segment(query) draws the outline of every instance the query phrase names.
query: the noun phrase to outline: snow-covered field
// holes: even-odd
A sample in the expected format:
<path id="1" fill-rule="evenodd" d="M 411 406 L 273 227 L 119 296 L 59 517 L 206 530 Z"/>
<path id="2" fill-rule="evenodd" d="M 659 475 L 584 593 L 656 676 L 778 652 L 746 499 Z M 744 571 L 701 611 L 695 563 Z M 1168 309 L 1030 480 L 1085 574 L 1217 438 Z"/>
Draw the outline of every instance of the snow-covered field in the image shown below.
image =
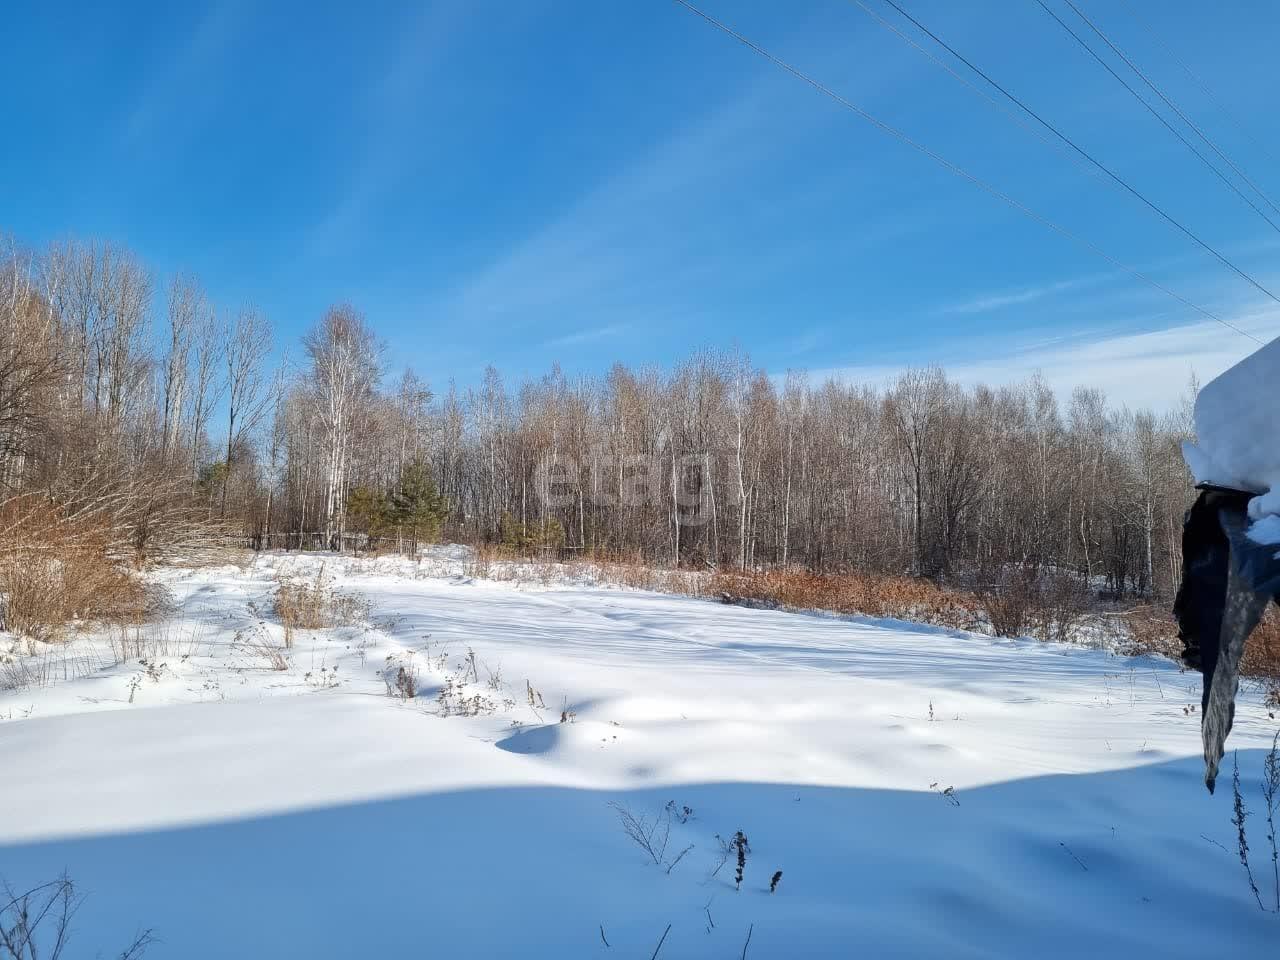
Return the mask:
<path id="1" fill-rule="evenodd" d="M 172 613 L 142 630 L 143 650 L 116 664 L 106 636 L 80 638 L 32 667 L 45 681 L 0 694 L 0 876 L 18 889 L 68 872 L 89 896 L 76 918 L 73 956 L 111 955 L 141 927 L 156 928 L 152 957 L 652 957 L 669 958 L 852 957 L 1274 956 L 1280 917 L 1258 910 L 1236 854 L 1228 775 L 1214 798 L 1203 790 L 1198 729 L 1199 678 L 1163 661 L 888 623 L 739 608 L 702 600 L 591 586 L 496 583 L 468 579 L 460 554 L 443 552 L 423 563 L 266 555 L 237 566 L 158 572 L 172 596 Z M 270 602 L 280 576 L 314 576 L 322 562 L 337 587 L 369 599 L 368 623 L 297 633 L 284 670 L 272 670 L 262 648 L 284 642 Z M 1243 695 L 1233 736 L 1249 803 L 1259 811 L 1262 756 L 1277 728 L 1254 692 Z M 617 808 L 666 824 L 670 802 L 676 811 L 659 865 L 622 831 Z M 1253 817 L 1250 836 L 1263 898 L 1271 896 L 1272 866 L 1264 819 Z M 718 848 L 739 829 L 750 839 L 741 890 Z M 387 692 L 402 665 L 417 674 L 417 697 L 400 700 Z"/>

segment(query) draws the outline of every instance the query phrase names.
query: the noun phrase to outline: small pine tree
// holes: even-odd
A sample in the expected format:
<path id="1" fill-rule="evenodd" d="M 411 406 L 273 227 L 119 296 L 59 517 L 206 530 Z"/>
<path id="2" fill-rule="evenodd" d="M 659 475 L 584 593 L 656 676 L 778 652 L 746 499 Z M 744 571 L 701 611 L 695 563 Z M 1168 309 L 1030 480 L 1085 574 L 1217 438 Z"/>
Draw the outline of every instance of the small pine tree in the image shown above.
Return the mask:
<path id="1" fill-rule="evenodd" d="M 532 548 L 544 553 L 556 553 L 563 549 L 566 539 L 564 527 L 558 519 L 548 518 L 533 524 L 533 530 L 526 539 Z"/>
<path id="2" fill-rule="evenodd" d="M 516 520 L 509 511 L 503 513 L 500 523 L 499 536 L 503 547 L 515 553 L 521 553 L 525 549 L 527 540 L 526 536 L 525 525 Z"/>
<path id="3" fill-rule="evenodd" d="M 409 534 L 415 558 L 419 542 L 425 541 L 430 542 L 439 539 L 442 524 L 448 514 L 448 502 L 437 490 L 428 468 L 422 460 L 416 460 L 402 470 L 399 487 L 391 500 L 393 521 Z"/>
<path id="4" fill-rule="evenodd" d="M 565 529 L 559 520 L 551 518 L 524 523 L 515 519 L 509 512 L 505 512 L 500 521 L 499 536 L 503 547 L 515 553 L 556 553 L 563 549 L 566 539 Z"/>

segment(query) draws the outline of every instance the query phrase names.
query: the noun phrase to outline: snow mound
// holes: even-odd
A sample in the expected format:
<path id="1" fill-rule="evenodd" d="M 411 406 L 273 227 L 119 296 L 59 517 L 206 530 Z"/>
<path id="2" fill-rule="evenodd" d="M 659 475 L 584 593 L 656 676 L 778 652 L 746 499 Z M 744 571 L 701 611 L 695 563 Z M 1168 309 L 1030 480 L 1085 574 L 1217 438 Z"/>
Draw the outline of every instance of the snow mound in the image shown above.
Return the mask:
<path id="1" fill-rule="evenodd" d="M 1280 342 L 1277 337 L 1205 385 L 1197 397 L 1194 411 L 1197 442 L 1184 444 L 1184 457 L 1197 482 L 1260 494 L 1249 503 L 1249 514 L 1256 521 L 1280 511 Z"/>

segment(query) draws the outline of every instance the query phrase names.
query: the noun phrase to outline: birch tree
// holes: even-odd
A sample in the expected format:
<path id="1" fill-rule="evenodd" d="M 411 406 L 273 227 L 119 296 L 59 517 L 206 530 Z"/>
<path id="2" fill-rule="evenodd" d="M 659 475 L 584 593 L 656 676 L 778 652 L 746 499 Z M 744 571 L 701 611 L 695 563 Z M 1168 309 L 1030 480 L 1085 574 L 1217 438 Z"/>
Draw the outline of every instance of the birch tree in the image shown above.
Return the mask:
<path id="1" fill-rule="evenodd" d="M 327 473 L 324 504 L 325 539 L 332 547 L 340 548 L 343 533 L 347 484 L 347 460 L 357 408 L 370 399 L 381 377 L 381 347 L 363 316 L 348 304 L 341 304 L 329 309 L 316 327 L 304 337 L 303 344 L 310 363 L 311 384 L 315 394 L 316 411 L 323 428 L 327 458 Z"/>

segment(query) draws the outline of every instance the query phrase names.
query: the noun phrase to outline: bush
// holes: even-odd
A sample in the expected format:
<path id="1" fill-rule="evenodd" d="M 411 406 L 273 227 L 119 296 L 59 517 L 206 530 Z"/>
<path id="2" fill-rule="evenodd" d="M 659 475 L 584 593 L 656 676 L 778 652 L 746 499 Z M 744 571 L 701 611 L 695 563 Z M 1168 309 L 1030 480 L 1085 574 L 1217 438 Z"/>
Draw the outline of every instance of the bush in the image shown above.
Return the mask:
<path id="1" fill-rule="evenodd" d="M 1027 564 L 1002 567 L 994 577 L 980 588 L 979 595 L 992 630 L 997 636 L 1008 637 L 1032 636 L 1046 642 L 1070 642 L 1074 637 L 1075 629 L 1088 612 L 1088 592 L 1085 583 L 1074 573 L 1050 567 L 1037 567 Z"/>
<path id="2" fill-rule="evenodd" d="M 980 597 L 993 632 L 999 637 L 1020 637 L 1027 633 L 1036 597 L 1035 574 L 1028 566 L 1001 569 L 993 580 L 980 590 Z"/>

